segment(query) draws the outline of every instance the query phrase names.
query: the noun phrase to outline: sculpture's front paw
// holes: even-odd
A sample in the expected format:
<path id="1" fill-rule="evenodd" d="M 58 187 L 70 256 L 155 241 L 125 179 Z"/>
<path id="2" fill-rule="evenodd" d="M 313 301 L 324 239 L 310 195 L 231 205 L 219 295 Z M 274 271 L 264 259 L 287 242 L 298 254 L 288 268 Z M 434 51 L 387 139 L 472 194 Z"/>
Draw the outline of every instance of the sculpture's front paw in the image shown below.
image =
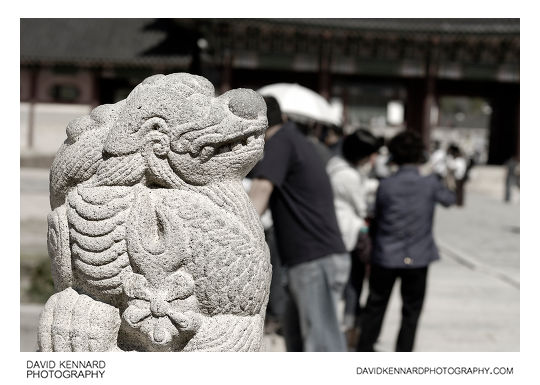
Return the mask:
<path id="1" fill-rule="evenodd" d="M 39 324 L 38 339 L 38 351 L 109 351 L 117 349 L 117 337 L 121 321 L 118 309 L 105 303 L 96 301 L 85 295 L 81 295 L 71 288 L 67 288 L 61 292 L 55 294 L 49 298 L 41 315 Z"/>

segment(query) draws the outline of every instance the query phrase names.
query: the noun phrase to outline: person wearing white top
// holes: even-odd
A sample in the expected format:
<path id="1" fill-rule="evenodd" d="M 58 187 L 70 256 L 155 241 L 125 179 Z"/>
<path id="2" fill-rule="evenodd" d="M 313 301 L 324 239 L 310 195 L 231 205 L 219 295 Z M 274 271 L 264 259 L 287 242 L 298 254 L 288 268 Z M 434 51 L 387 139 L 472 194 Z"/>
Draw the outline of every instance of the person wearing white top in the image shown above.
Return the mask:
<path id="1" fill-rule="evenodd" d="M 349 252 L 355 247 L 360 229 L 366 225 L 365 219 L 367 212 L 367 207 L 365 187 L 360 174 L 356 169 L 341 156 L 337 155 L 328 160 L 327 171 L 330 177 L 334 195 L 334 202 L 338 224 L 346 248 Z"/>
<path id="2" fill-rule="evenodd" d="M 449 174 L 450 172 L 455 182 L 456 204 L 459 207 L 463 206 L 464 202 L 464 185 L 466 181 L 467 169 L 467 162 L 461 151 L 457 145 L 453 144 L 449 146 L 448 151 L 447 167 Z"/>
<path id="3" fill-rule="evenodd" d="M 326 169 L 329 174 L 334 196 L 334 203 L 338 224 L 346 249 L 351 255 L 351 274 L 345 292 L 345 312 L 344 323 L 349 347 L 354 347 L 358 336 L 361 310 L 360 297 L 365 274 L 366 264 L 371 249 L 368 233 L 368 225 L 366 218 L 368 214 L 367 199 L 368 190 L 367 177 L 360 173 L 360 169 L 364 170 L 368 164 L 373 165 L 380 141 L 367 130 L 359 129 L 352 134 L 344 137 L 343 141 L 342 154 L 333 156 L 329 161 Z"/>
<path id="4" fill-rule="evenodd" d="M 430 165 L 433 172 L 438 175 L 442 178 L 445 178 L 447 174 L 447 159 L 446 152 L 440 147 L 440 143 L 438 141 L 434 141 L 434 150 L 430 157 L 429 161 L 429 165 Z"/>

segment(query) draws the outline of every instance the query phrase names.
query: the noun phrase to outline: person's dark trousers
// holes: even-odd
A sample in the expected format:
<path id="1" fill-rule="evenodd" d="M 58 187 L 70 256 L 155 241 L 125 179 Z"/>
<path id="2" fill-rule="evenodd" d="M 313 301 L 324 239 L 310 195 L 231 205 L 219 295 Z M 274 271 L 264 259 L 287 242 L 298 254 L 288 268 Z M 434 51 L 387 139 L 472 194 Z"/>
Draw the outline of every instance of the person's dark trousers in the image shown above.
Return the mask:
<path id="1" fill-rule="evenodd" d="M 284 276 L 284 272 L 281 263 L 275 239 L 273 226 L 272 228 L 265 230 L 265 238 L 269 248 L 272 267 L 272 275 L 269 298 L 266 315 L 268 319 L 272 319 L 277 321 L 281 320 L 285 312 L 285 308 L 287 304 L 287 294 L 285 288 L 285 283 L 286 279 Z"/>
<path id="2" fill-rule="evenodd" d="M 372 265 L 370 277 L 368 301 L 363 313 L 361 333 L 357 347 L 357 351 L 374 351 L 374 345 L 379 337 L 385 313 L 394 283 L 399 276 L 401 280 L 402 314 L 401 326 L 396 345 L 396 351 L 413 351 L 414 342 L 418 323 L 425 296 L 427 273 L 427 267 L 417 268 L 387 268 L 377 265 Z"/>
<path id="3" fill-rule="evenodd" d="M 348 328 L 353 328 L 359 326 L 360 319 L 362 308 L 361 310 L 360 299 L 367 265 L 354 256 L 351 256 L 351 272 L 345 291 L 345 326 Z"/>
<path id="4" fill-rule="evenodd" d="M 511 198 L 512 188 L 516 183 L 515 178 L 513 175 L 509 175 L 506 177 L 505 186 L 505 196 L 504 201 L 506 202 L 510 202 Z"/>
<path id="5" fill-rule="evenodd" d="M 456 205 L 460 207 L 464 205 L 464 187 L 465 181 L 462 179 L 458 180 L 456 180 Z"/>
<path id="6" fill-rule="evenodd" d="M 282 321 L 284 338 L 287 352 L 302 352 L 304 348 L 302 337 L 298 312 L 297 308 L 287 288 L 285 296 L 285 307 L 281 322 Z"/>

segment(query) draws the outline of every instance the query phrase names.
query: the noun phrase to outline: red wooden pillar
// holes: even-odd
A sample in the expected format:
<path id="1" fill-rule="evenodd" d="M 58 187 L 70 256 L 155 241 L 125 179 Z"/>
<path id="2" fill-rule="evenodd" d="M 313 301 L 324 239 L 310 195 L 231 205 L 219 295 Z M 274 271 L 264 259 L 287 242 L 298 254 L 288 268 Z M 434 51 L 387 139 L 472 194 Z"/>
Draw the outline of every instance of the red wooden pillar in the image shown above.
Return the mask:
<path id="1" fill-rule="evenodd" d="M 515 155 L 519 156 L 519 119 L 520 101 L 519 84 L 499 84 L 490 101 L 492 112 L 490 120 L 489 150 L 488 157 L 488 164 L 499 165 L 503 164 L 510 158 Z"/>
<path id="2" fill-rule="evenodd" d="M 424 79 L 411 79 L 407 81 L 407 94 L 405 108 L 405 113 L 406 129 L 414 131 L 420 134 L 422 133 L 425 122 L 424 118 L 425 114 L 425 106 L 426 108 L 425 97 L 426 93 Z"/>
<path id="3" fill-rule="evenodd" d="M 426 82 L 424 99 L 423 104 L 423 113 L 422 122 L 420 130 L 420 134 L 422 137 L 425 147 L 429 148 L 431 133 L 431 111 L 435 104 L 435 77 L 432 75 L 428 75 Z"/>
<path id="4" fill-rule="evenodd" d="M 91 71 L 92 79 L 91 85 L 92 84 L 91 108 L 95 108 L 101 104 L 100 95 L 100 80 L 99 82 L 101 70 L 99 69 L 95 69 Z"/>
<path id="5" fill-rule="evenodd" d="M 331 52 L 331 47 L 330 43 L 331 35 L 330 33 L 325 31 L 322 35 L 321 44 L 319 52 L 319 92 L 324 98 L 328 100 L 330 96 L 330 74 Z"/>
<path id="6" fill-rule="evenodd" d="M 407 91 L 406 114 L 405 118 L 408 130 L 412 130 L 418 132 L 422 138 L 425 146 L 429 149 L 431 133 L 431 111 L 435 103 L 436 84 L 437 68 L 436 64 L 437 60 L 437 40 L 435 40 L 430 47 L 426 56 L 425 75 L 424 79 L 418 80 L 412 80 L 408 82 Z"/>
<path id="7" fill-rule="evenodd" d="M 27 138 L 28 148 L 32 150 L 34 139 L 34 131 L 35 107 L 37 91 L 37 81 L 38 69 L 33 67 L 30 74 L 30 89 L 29 110 L 28 127 Z"/>
<path id="8" fill-rule="evenodd" d="M 517 108 L 516 121 L 517 119 L 516 128 L 516 137 L 517 135 L 516 142 L 516 156 L 518 163 L 520 160 L 520 102 L 518 102 Z"/>
<path id="9" fill-rule="evenodd" d="M 232 54 L 229 49 L 224 52 L 223 63 L 222 74 L 221 78 L 220 93 L 222 94 L 226 92 L 232 88 L 232 63 L 233 59 Z"/>

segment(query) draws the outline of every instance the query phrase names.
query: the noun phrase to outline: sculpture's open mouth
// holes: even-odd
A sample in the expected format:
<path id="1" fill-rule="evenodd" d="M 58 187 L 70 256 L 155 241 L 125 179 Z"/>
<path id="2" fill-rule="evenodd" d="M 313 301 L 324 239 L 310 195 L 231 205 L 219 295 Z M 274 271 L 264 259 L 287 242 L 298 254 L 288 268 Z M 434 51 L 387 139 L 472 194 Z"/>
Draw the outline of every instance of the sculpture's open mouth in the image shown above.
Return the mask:
<path id="1" fill-rule="evenodd" d="M 189 153 L 193 158 L 197 157 L 202 162 L 206 162 L 213 157 L 224 157 L 240 153 L 258 147 L 256 142 L 264 141 L 264 130 L 259 128 L 254 128 L 245 133 L 227 138 L 222 137 L 216 140 L 210 136 L 207 140 L 203 137 L 198 140 L 196 145 L 191 146 Z"/>
<path id="2" fill-rule="evenodd" d="M 237 151 L 241 151 L 245 149 L 263 134 L 258 132 L 254 134 L 247 136 L 243 136 L 226 142 L 221 144 L 217 147 L 209 146 L 205 147 L 201 153 L 201 157 L 203 161 L 208 160 L 212 156 L 217 156 L 226 154 Z"/>

